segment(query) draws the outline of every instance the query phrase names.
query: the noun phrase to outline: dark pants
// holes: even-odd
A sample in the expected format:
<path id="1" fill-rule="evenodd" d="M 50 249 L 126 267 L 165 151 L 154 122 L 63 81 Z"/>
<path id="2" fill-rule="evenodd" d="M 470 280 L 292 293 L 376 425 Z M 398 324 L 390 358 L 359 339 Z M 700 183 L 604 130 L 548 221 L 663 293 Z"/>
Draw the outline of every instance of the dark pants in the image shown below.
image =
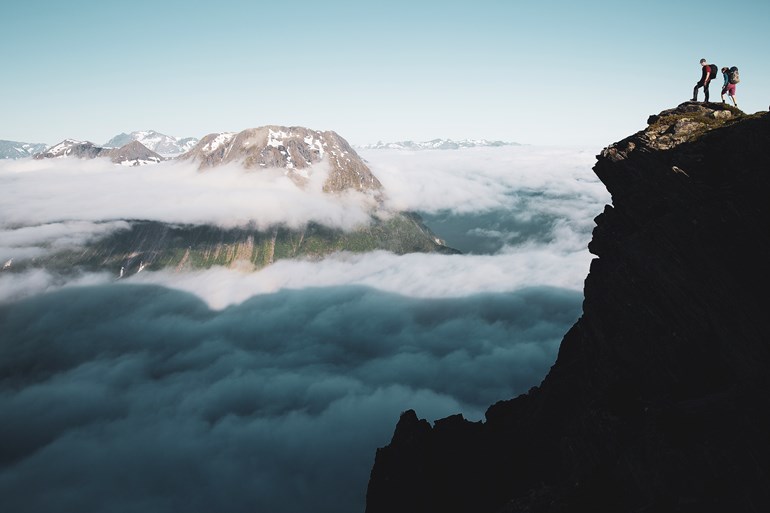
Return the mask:
<path id="1" fill-rule="evenodd" d="M 709 102 L 709 86 L 710 80 L 709 82 L 699 81 L 694 88 L 693 93 L 693 98 L 692 96 L 693 101 L 697 101 L 697 96 L 699 87 L 703 87 L 704 88 L 705 98 L 705 102 Z"/>

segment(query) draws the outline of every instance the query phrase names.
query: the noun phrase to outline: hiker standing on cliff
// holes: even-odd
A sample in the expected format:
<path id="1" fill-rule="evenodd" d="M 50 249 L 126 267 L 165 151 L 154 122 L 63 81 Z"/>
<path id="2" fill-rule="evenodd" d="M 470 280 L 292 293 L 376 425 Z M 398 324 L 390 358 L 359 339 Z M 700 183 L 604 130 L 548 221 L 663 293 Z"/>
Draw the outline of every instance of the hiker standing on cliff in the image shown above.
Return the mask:
<path id="1" fill-rule="evenodd" d="M 725 94 L 728 94 L 737 108 L 737 101 L 735 97 L 736 85 L 740 80 L 739 79 L 738 71 L 737 67 L 728 68 L 724 66 L 721 70 L 724 78 L 724 82 L 721 94 L 722 103 L 725 103 Z"/>
<path id="2" fill-rule="evenodd" d="M 704 88 L 705 98 L 705 102 L 709 102 L 709 82 L 716 76 L 717 70 L 716 65 L 710 64 L 707 63 L 706 59 L 701 59 L 700 63 L 702 67 L 702 76 L 699 82 L 695 86 L 693 90 L 693 96 L 691 101 L 697 101 L 698 88 L 702 87 Z"/>

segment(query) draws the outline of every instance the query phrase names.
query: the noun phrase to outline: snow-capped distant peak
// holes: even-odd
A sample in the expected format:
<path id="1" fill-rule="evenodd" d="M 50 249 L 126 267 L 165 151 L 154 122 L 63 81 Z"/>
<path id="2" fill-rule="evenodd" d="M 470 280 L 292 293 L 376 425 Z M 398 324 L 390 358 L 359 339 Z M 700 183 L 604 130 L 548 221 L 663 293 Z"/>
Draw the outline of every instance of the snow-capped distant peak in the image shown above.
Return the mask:
<path id="1" fill-rule="evenodd" d="M 134 131 L 129 134 L 123 133 L 114 137 L 103 146 L 110 148 L 116 148 L 121 147 L 130 142 L 135 141 L 139 142 L 144 146 L 153 151 L 162 155 L 174 155 L 184 153 L 193 147 L 199 140 L 191 137 L 183 138 L 179 138 L 160 133 L 154 130 L 145 130 L 143 131 Z"/>
<path id="2" fill-rule="evenodd" d="M 40 152 L 45 151 L 48 145 L 41 143 L 31 143 L 15 141 L 0 140 L 0 159 L 16 159 L 29 157 Z"/>
<path id="3" fill-rule="evenodd" d="M 45 153 L 51 158 L 56 158 L 68 156 L 72 151 L 74 147 L 81 146 L 95 146 L 88 141 L 82 141 L 71 139 L 67 139 L 49 148 Z"/>
<path id="4" fill-rule="evenodd" d="M 434 140 L 416 142 L 411 140 L 387 143 L 380 142 L 359 147 L 362 149 L 388 149 L 411 150 L 440 150 L 479 147 L 492 147 L 518 145 L 518 143 L 499 141 L 491 141 L 484 139 L 465 139 L 457 141 L 450 139 L 432 139 Z"/>

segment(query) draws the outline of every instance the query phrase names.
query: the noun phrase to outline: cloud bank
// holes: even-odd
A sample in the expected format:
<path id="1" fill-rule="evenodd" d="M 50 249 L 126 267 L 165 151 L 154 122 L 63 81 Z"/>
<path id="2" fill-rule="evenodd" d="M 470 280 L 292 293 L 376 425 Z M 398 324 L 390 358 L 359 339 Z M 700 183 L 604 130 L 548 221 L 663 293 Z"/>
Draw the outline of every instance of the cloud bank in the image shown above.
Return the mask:
<path id="1" fill-rule="evenodd" d="M 338 253 L 319 261 L 282 260 L 254 274 L 219 268 L 189 273 L 143 272 L 124 281 L 108 274 L 57 274 L 41 269 L 0 273 L 0 454 L 0 511 L 177 511 L 362 512 L 366 486 L 376 447 L 388 442 L 399 413 L 410 407 L 431 420 L 458 412 L 477 420 L 491 403 L 521 393 L 540 381 L 555 358 L 559 340 L 580 314 L 582 285 L 591 258 L 586 249 L 595 217 L 610 198 L 590 172 L 593 151 L 518 147 L 439 152 L 363 152 L 385 188 L 389 207 L 419 211 L 438 234 L 467 255 Z M 352 196 L 337 202 L 328 196 L 302 193 L 280 174 L 245 173 L 233 167 L 202 174 L 182 163 L 127 169 L 92 161 L 27 161 L 0 164 L 0 258 L 27 257 L 126 228 L 125 218 L 232 226 L 247 221 L 297 223 L 311 219 L 351 227 L 365 215 L 365 204 Z"/>
<path id="2" fill-rule="evenodd" d="M 375 448 L 388 440 L 400 411 L 413 407 L 433 419 L 459 411 L 477 419 L 491 402 L 526 390 L 540 379 L 552 362 L 560 338 L 580 311 L 580 293 L 558 289 L 532 288 L 510 293 L 472 295 L 453 299 L 415 299 L 361 287 L 329 287 L 256 296 L 240 304 L 215 312 L 194 296 L 167 288 L 143 285 L 106 285 L 70 288 L 0 306 L 0 332 L 10 335 L 0 347 L 0 503 L 6 511 L 191 511 L 360 512 Z"/>
<path id="3" fill-rule="evenodd" d="M 320 192 L 329 170 L 323 163 L 314 167 L 308 188 L 300 190 L 278 170 L 245 171 L 235 164 L 201 172 L 190 162 L 170 162 L 135 168 L 116 166 L 104 159 L 27 159 L 0 163 L 0 260 L 34 257 L 127 227 L 125 220 L 137 219 L 184 224 L 212 224 L 229 227 L 251 224 L 261 229 L 276 224 L 298 227 L 312 221 L 347 230 L 368 222 L 372 198 L 352 192 L 333 196 Z M 390 209 L 419 211 L 448 242 L 467 252 L 490 253 L 540 237 L 544 241 L 557 238 L 552 233 L 559 223 L 579 235 L 581 243 L 593 227 L 592 219 L 608 199 L 606 191 L 590 172 L 594 152 L 584 150 L 523 147 L 416 152 L 374 150 L 361 152 L 386 189 L 386 204 Z"/>
<path id="4" fill-rule="evenodd" d="M 114 220 L 137 219 L 186 224 L 213 224 L 225 227 L 243 226 L 251 223 L 261 228 L 276 224 L 284 224 L 292 227 L 301 226 L 312 220 L 335 227 L 351 228 L 368 220 L 367 208 L 371 205 L 370 199 L 361 194 L 353 193 L 333 196 L 322 192 L 321 188 L 328 175 L 328 166 L 322 163 L 313 167 L 308 186 L 301 190 L 279 170 L 246 171 L 237 164 L 221 166 L 201 173 L 193 163 L 169 161 L 154 165 L 127 168 L 115 165 L 105 159 L 47 159 L 41 160 L 26 159 L 17 161 L 0 162 L 0 216 L 3 227 L 32 226 L 76 221 L 93 223 Z"/>

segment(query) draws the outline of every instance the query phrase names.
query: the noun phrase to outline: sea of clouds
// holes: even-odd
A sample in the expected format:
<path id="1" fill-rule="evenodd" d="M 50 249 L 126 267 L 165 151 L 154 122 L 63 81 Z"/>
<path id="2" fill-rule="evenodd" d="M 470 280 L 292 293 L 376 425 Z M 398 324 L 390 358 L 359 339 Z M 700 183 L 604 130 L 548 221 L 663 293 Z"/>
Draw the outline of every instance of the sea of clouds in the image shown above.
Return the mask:
<path id="1" fill-rule="evenodd" d="M 419 152 L 373 150 L 362 153 L 385 188 L 389 207 L 419 211 L 438 235 L 464 255 L 337 254 L 320 261 L 283 261 L 251 274 L 220 268 L 189 273 L 147 272 L 117 282 L 111 273 L 60 276 L 43 269 L 0 273 L 0 507 L 4 511 L 186 511 L 362 512 L 366 486 L 376 447 L 388 443 L 399 414 L 410 407 L 429 420 L 459 412 L 478 421 L 491 403 L 524 392 L 541 380 L 554 360 L 561 338 L 581 313 L 582 284 L 591 258 L 586 249 L 594 219 L 610 198 L 590 170 L 596 152 L 561 148 L 505 147 Z M 347 229 L 365 221 L 371 198 L 349 195 L 338 199 L 320 193 L 320 186 L 303 193 L 277 172 L 249 173 L 230 167 L 204 173 L 180 162 L 126 169 L 99 161 L 35 161 L 0 162 L 0 260 L 23 259 L 124 228 L 126 218 L 181 223 L 285 223 L 296 227 L 311 219 Z"/>

